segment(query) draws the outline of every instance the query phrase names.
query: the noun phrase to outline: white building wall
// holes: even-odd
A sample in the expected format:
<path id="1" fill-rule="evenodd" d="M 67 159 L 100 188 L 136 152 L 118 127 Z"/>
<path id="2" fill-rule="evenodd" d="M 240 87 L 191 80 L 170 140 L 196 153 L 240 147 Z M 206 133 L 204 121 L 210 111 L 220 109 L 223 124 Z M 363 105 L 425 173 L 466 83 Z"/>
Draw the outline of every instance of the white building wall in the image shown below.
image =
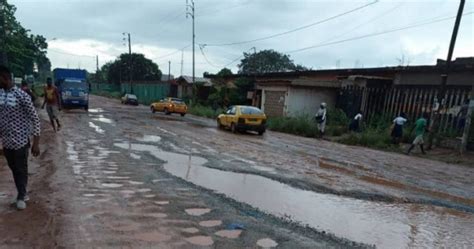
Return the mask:
<path id="1" fill-rule="evenodd" d="M 329 108 L 334 108 L 336 103 L 337 95 L 338 94 L 337 89 L 329 88 L 299 88 L 291 87 L 288 92 L 286 110 L 286 116 L 313 115 L 317 112 L 321 103 L 326 102 Z"/>

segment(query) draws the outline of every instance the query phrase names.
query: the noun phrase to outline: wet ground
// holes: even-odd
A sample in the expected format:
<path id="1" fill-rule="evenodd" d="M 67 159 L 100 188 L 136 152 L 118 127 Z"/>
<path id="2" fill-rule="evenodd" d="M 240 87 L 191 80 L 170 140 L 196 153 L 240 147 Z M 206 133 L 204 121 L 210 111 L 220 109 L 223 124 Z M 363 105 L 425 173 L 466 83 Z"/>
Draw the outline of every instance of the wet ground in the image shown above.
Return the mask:
<path id="1" fill-rule="evenodd" d="M 7 205 L 14 189 L 4 162 L 0 160 L 0 220 L 2 224 L 0 247 L 42 247 L 89 248 L 93 247 L 158 248 L 252 248 L 267 247 L 290 248 L 345 248 L 374 246 L 381 248 L 473 248 L 474 206 L 474 168 L 428 160 L 271 132 L 261 137 L 255 134 L 236 134 L 216 129 L 214 121 L 191 116 L 181 117 L 150 113 L 147 107 L 122 106 L 119 101 L 93 96 L 90 113 L 72 110 L 62 114 L 65 129 L 54 136 L 46 124 L 42 148 L 46 151 L 40 159 L 32 159 L 31 203 L 25 212 L 17 212 Z"/>

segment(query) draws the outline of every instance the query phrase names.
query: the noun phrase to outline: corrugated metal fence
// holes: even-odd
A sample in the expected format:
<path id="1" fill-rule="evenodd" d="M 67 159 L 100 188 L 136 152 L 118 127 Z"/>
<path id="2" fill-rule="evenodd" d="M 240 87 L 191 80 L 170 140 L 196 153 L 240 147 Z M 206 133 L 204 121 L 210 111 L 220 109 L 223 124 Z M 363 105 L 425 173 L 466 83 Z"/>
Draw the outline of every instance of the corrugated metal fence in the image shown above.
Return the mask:
<path id="1" fill-rule="evenodd" d="M 136 95 L 140 103 L 145 104 L 149 104 L 155 101 L 159 100 L 168 96 L 170 91 L 170 84 L 167 83 L 153 84 L 142 83 L 138 84 L 132 84 L 132 88 L 130 88 L 130 84 L 123 83 L 121 84 L 91 84 L 91 89 L 93 93 L 103 91 L 117 94 L 122 95 L 126 93 L 132 93 Z"/>

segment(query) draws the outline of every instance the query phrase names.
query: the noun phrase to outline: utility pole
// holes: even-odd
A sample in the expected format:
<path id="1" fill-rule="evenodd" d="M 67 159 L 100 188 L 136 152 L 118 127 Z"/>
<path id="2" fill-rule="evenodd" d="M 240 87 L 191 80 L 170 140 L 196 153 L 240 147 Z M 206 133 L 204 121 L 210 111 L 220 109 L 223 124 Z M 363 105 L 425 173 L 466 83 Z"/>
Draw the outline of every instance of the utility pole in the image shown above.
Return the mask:
<path id="1" fill-rule="evenodd" d="M 181 61 L 180 76 L 184 75 L 183 74 L 183 70 L 184 58 L 184 50 L 180 51 L 182 52 L 181 55 Z"/>
<path id="2" fill-rule="evenodd" d="M 168 71 L 168 82 L 172 81 L 171 80 L 171 72 L 170 74 L 171 68 L 171 61 L 168 61 L 169 70 Z"/>
<path id="3" fill-rule="evenodd" d="M 441 118 L 441 114 L 440 111 L 445 109 L 446 99 L 445 101 L 446 88 L 448 77 L 449 72 L 450 74 L 450 69 L 452 57 L 456 41 L 458 31 L 460 24 L 465 3 L 465 0 L 460 0 L 460 4 L 454 26 L 447 57 L 446 64 L 444 71 L 441 76 L 441 83 L 437 97 L 438 103 L 434 103 L 437 107 L 435 111 L 436 112 L 434 116 L 433 122 L 431 126 L 432 127 L 428 143 L 428 149 L 431 149 L 433 145 L 434 135 L 439 132 L 439 122 Z"/>
<path id="4" fill-rule="evenodd" d="M 0 33 L 1 43 L 0 45 L 2 50 L 1 51 L 1 57 L 0 66 L 1 64 L 5 65 L 8 65 L 7 44 L 7 40 L 6 42 L 7 35 L 6 30 L 7 25 L 6 24 L 6 8 L 7 8 L 5 0 L 0 0 L 0 24 L 1 29 Z"/>
<path id="5" fill-rule="evenodd" d="M 195 7 L 194 0 L 187 0 L 186 5 L 187 6 L 186 17 L 190 16 L 192 19 L 192 82 L 194 86 L 195 80 Z M 188 8 L 192 9 L 191 10 L 191 12 L 189 12 Z M 190 5 L 188 1 L 192 2 L 191 3 Z"/>
<path id="6" fill-rule="evenodd" d="M 123 33 L 124 37 L 126 34 L 128 37 L 127 41 L 128 40 L 129 58 L 128 65 L 129 73 L 129 77 L 130 93 L 133 94 L 132 79 L 132 61 L 131 44 L 131 34 L 127 32 L 125 32 Z M 125 41 L 125 36 L 124 39 Z"/>
<path id="7" fill-rule="evenodd" d="M 96 75 L 99 71 L 99 58 L 97 54 L 96 57 Z"/>

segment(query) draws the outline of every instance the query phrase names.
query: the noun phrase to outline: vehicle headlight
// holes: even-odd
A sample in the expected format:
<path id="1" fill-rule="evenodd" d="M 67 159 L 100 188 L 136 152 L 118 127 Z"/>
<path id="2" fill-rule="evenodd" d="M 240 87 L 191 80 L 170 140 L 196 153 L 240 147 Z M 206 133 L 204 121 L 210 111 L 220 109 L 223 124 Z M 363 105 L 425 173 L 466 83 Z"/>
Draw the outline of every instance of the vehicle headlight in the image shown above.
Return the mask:
<path id="1" fill-rule="evenodd" d="M 81 97 L 84 97 L 85 95 L 85 93 L 83 92 L 79 92 L 79 96 Z"/>
<path id="2" fill-rule="evenodd" d="M 65 95 L 67 96 L 71 96 L 71 94 L 72 96 L 71 91 L 65 91 Z"/>

